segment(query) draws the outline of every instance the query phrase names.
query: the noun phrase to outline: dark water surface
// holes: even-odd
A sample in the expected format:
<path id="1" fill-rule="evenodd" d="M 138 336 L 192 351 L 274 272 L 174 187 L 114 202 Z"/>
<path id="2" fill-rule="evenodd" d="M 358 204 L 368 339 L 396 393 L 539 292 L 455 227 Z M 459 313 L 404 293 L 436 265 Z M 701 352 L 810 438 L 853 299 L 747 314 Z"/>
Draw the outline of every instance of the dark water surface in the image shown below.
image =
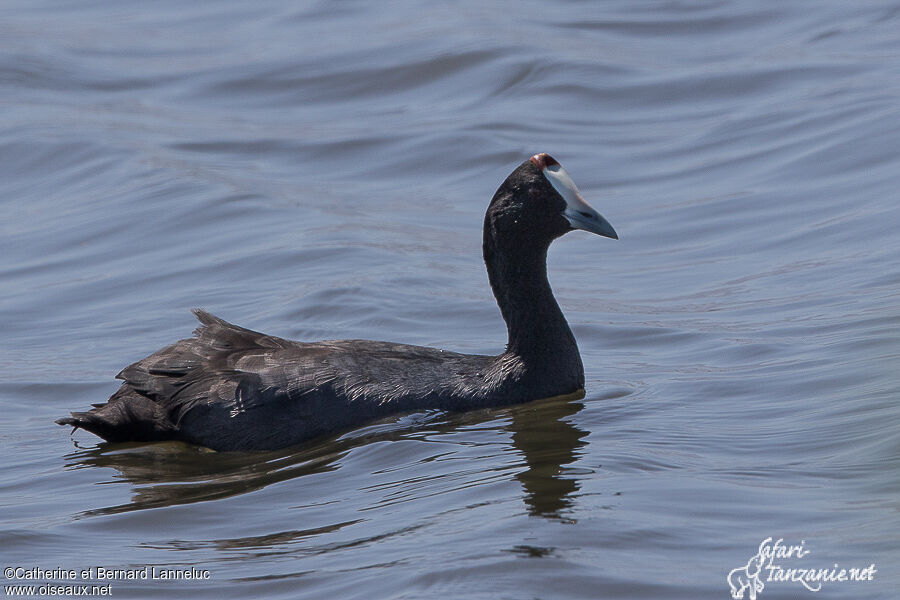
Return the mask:
<path id="1" fill-rule="evenodd" d="M 900 558 L 900 5 L 896 2 L 457 2 L 448 4 L 349 2 L 10 2 L 0 6 L 0 508 L 0 567 L 208 570 L 208 580 L 105 580 L 116 598 L 643 598 L 731 598 L 726 576 L 749 560 L 766 537 L 805 547 L 807 555 L 770 561 L 786 568 L 876 567 L 873 581 L 829 582 L 816 594 L 796 582 L 767 581 L 758 598 L 896 598 Z M 384 339 L 478 353 L 501 352 L 506 335 L 480 260 L 481 218 L 492 192 L 517 164 L 539 150 L 554 154 L 621 235 L 618 243 L 575 232 L 550 252 L 550 279 L 581 347 L 587 375 L 587 397 L 460 415 L 410 414 L 304 447 L 268 454 L 217 454 L 178 444 L 108 446 L 82 431 L 72 437 L 52 420 L 110 395 L 118 369 L 193 330 L 190 308 L 198 305 L 239 324 L 286 337 Z M 14 573 L 2 583 L 78 583 L 57 575 L 26 582 Z"/>

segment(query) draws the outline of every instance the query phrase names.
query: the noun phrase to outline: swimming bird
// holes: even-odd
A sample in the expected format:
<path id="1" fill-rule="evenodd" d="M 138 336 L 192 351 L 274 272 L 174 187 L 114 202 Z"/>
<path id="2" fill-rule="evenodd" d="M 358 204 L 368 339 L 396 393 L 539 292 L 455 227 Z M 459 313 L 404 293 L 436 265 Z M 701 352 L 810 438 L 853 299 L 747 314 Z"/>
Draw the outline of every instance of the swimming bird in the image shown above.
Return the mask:
<path id="1" fill-rule="evenodd" d="M 575 339 L 548 283 L 545 258 L 551 241 L 576 228 L 618 240 L 614 227 L 586 202 L 568 174 L 556 160 L 542 152 L 525 161 L 510 174 L 495 193 L 484 216 L 483 253 L 491 287 L 508 330 L 507 350 L 498 355 L 471 355 L 418 346 L 369 340 L 292 341 L 242 328 L 199 309 L 193 311 L 201 323 L 193 337 L 179 341 L 123 369 L 116 377 L 124 382 L 105 404 L 55 421 L 59 424 L 83 428 L 110 442 L 179 440 L 221 451 L 276 450 L 320 436 L 349 429 L 391 414 L 428 409 L 458 411 L 514 404 L 584 391 L 584 370 Z"/>

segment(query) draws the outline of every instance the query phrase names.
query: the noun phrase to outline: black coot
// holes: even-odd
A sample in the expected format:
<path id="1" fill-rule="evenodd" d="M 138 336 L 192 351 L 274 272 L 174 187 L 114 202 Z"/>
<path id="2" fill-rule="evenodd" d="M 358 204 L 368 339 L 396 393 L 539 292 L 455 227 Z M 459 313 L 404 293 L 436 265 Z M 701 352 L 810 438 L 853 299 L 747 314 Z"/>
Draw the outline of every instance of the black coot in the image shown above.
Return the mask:
<path id="1" fill-rule="evenodd" d="M 394 413 L 432 408 L 456 411 L 518 403 L 582 391 L 585 377 L 576 341 L 552 293 L 546 274 L 546 253 L 552 240 L 576 228 L 618 239 L 613 227 L 585 202 L 565 170 L 548 154 L 538 154 L 519 166 L 499 187 L 488 208 L 484 219 L 483 252 L 491 286 L 509 331 L 506 351 L 497 356 L 469 355 L 395 343 L 359 340 L 308 342 L 291 341 L 240 328 L 199 309 L 194 312 L 202 324 L 189 339 L 181 340 L 125 368 L 117 377 L 125 381 L 106 403 L 56 422 L 86 429 L 111 442 L 181 440 L 222 451 L 278 449 Z"/>

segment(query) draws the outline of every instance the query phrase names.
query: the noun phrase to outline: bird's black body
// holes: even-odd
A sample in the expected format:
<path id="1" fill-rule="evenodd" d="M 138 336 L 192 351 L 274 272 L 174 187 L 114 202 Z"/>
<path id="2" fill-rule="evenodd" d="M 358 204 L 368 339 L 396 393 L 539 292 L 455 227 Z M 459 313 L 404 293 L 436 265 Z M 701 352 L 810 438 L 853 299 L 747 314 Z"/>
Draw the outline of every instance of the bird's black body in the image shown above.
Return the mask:
<path id="1" fill-rule="evenodd" d="M 573 224 L 568 216 L 571 206 L 543 174 L 558 163 L 546 155 L 538 155 L 517 168 L 498 189 L 485 215 L 483 252 L 490 282 L 510 334 L 506 351 L 498 356 L 466 355 L 431 348 L 365 340 L 303 342 L 286 340 L 234 326 L 204 311 L 194 311 L 202 324 L 191 338 L 181 340 L 129 366 L 116 377 L 125 381 L 107 403 L 56 422 L 86 429 L 111 442 L 181 440 L 219 450 L 267 450 L 289 446 L 311 438 L 356 426 L 386 415 L 428 408 L 459 410 L 510 404 L 576 392 L 584 387 L 583 367 L 574 338 L 553 296 L 546 275 L 546 252 L 552 240 L 576 227 L 615 237 L 611 227 L 594 211 L 601 224 Z"/>

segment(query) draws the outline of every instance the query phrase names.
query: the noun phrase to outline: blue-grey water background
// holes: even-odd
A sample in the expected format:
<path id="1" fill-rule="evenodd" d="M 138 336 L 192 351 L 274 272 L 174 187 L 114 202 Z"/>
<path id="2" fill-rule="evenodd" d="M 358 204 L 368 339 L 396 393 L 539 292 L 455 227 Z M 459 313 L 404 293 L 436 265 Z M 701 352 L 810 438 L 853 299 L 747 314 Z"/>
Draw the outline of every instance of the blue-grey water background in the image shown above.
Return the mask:
<path id="1" fill-rule="evenodd" d="M 237 2 L 7 1 L 0 6 L 0 566 L 79 569 L 153 567 L 209 570 L 208 581 L 112 581 L 114 598 L 156 598 L 731 598 L 725 576 L 748 561 L 766 536 L 805 546 L 809 554 L 785 567 L 877 566 L 874 581 L 826 584 L 816 595 L 795 583 L 768 583 L 759 598 L 896 598 L 900 559 L 900 2 L 791 1 L 787 2 Z M 506 333 L 487 283 L 480 252 L 482 214 L 493 191 L 517 164 L 541 150 L 559 158 L 590 201 L 619 231 L 618 243 L 577 232 L 554 244 L 548 257 L 551 283 L 578 340 L 586 369 L 586 398 L 459 415 L 421 413 L 388 420 L 311 445 L 275 453 L 221 455 L 178 444 L 105 446 L 90 434 L 57 427 L 53 419 L 107 398 L 119 368 L 191 333 L 195 305 L 255 330 L 301 339 L 372 338 L 488 354 L 502 351 Z"/>

